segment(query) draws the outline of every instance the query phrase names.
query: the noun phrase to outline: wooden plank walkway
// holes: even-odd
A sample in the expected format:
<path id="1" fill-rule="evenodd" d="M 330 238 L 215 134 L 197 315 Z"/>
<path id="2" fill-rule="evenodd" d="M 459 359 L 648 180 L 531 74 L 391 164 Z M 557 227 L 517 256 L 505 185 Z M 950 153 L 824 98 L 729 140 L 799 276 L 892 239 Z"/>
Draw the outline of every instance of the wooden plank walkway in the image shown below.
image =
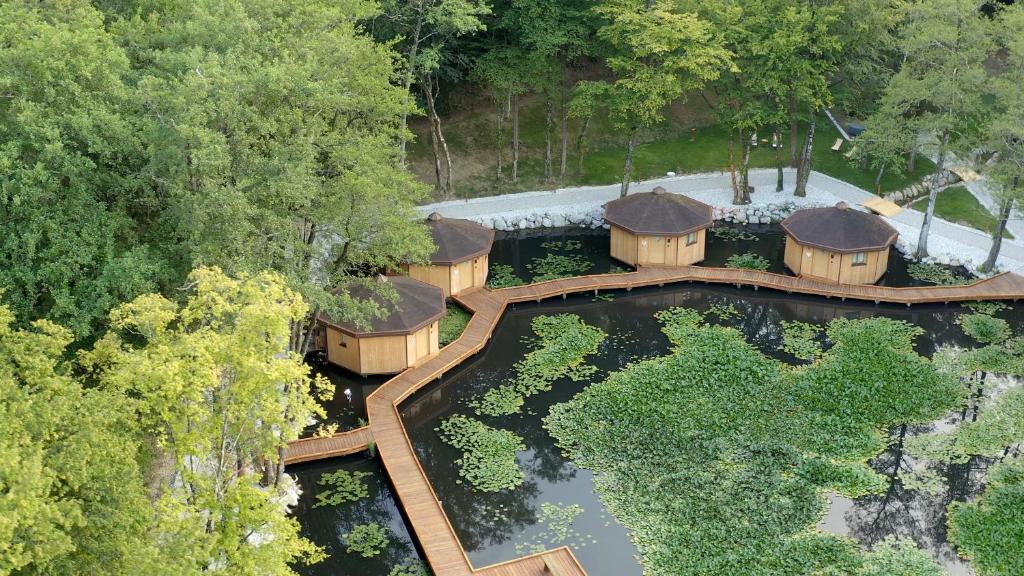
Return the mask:
<path id="1" fill-rule="evenodd" d="M 688 266 L 684 267 L 644 267 L 634 272 L 575 277 L 497 290 L 477 290 L 454 298 L 474 314 L 462 335 L 431 358 L 384 383 L 367 398 L 368 427 L 325 438 L 304 439 L 289 444 L 285 463 L 308 461 L 364 450 L 368 442 L 373 441 L 427 560 L 436 576 L 586 576 L 585 572 L 570 550 L 565 547 L 478 569 L 471 565 L 447 516 L 417 458 L 402 422 L 398 405 L 411 395 L 479 351 L 485 346 L 509 303 L 534 301 L 579 292 L 632 288 L 687 281 L 748 286 L 847 299 L 905 304 L 983 300 L 1014 300 L 1024 298 L 1024 278 L 1015 274 L 1003 274 L 968 285 L 907 288 L 831 284 L 779 274 L 750 270 Z"/>

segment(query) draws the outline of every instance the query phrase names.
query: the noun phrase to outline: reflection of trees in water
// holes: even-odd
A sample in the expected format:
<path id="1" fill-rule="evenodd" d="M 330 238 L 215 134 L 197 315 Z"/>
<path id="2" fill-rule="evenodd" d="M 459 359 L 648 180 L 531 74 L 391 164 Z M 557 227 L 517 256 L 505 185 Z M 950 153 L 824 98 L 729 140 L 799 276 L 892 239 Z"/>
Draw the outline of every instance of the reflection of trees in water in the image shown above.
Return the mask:
<path id="1" fill-rule="evenodd" d="M 882 494 L 865 496 L 856 500 L 844 518 L 850 536 L 863 546 L 870 547 L 889 535 L 912 539 L 920 547 L 931 551 L 936 558 L 948 565 L 962 562 L 947 542 L 946 507 L 953 501 L 961 501 L 979 493 L 983 487 L 982 480 L 987 463 L 975 458 L 964 464 L 928 463 L 929 470 L 942 479 L 943 489 L 935 494 L 925 490 L 907 490 L 901 481 L 901 475 L 908 473 L 913 469 L 915 462 L 905 449 L 906 440 L 911 436 L 929 431 L 931 426 L 902 426 L 894 429 L 890 435 L 890 447 L 871 462 L 873 468 L 888 478 L 888 489 Z"/>

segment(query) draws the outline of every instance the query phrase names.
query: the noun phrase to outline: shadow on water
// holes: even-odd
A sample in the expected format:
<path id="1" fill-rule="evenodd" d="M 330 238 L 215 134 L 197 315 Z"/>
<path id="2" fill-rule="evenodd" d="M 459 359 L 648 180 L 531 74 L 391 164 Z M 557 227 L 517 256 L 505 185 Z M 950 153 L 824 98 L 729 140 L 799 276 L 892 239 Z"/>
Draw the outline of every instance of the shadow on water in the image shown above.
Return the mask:
<path id="1" fill-rule="evenodd" d="M 327 559 L 310 566 L 295 566 L 296 571 L 305 576 L 387 576 L 394 567 L 420 560 L 420 555 L 412 539 L 387 477 L 379 461 L 361 456 L 351 456 L 325 461 L 289 466 L 287 472 L 297 478 L 302 492 L 294 513 L 301 523 L 303 535 L 326 550 Z M 316 484 L 322 475 L 342 469 L 352 472 L 366 472 L 371 474 L 363 480 L 368 487 L 369 496 L 355 502 L 347 502 L 334 506 L 315 507 L 317 492 L 322 488 Z M 389 544 L 379 556 L 368 558 L 347 551 L 343 537 L 356 525 L 375 522 L 389 530 Z"/>
<path id="2" fill-rule="evenodd" d="M 942 345 L 973 346 L 954 321 L 961 308 L 956 305 L 901 306 L 872 304 L 719 286 L 682 285 L 614 292 L 612 302 L 581 295 L 512 307 L 502 318 L 487 348 L 405 402 L 400 409 L 412 444 L 472 563 L 478 567 L 512 559 L 538 549 L 568 544 L 592 576 L 626 576 L 642 574 L 629 533 L 607 512 L 594 491 L 593 476 L 565 459 L 541 424 L 552 405 L 567 401 L 589 384 L 634 361 L 666 354 L 669 347 L 653 314 L 670 307 L 683 306 L 700 310 L 731 305 L 739 314 L 719 322 L 739 329 L 747 340 L 765 353 L 788 363 L 798 362 L 782 351 L 783 321 L 799 321 L 822 325 L 836 318 L 864 318 L 881 315 L 913 323 L 925 331 L 916 344 L 918 352 L 929 357 Z M 440 439 L 435 429 L 441 420 L 455 414 L 473 414 L 467 403 L 514 376 L 513 365 L 523 357 L 533 336 L 529 323 L 537 315 L 570 312 L 609 334 L 599 353 L 587 360 L 599 370 L 585 382 L 557 381 L 551 391 L 528 398 L 521 414 L 501 418 L 480 417 L 487 424 L 512 431 L 522 437 L 528 449 L 517 456 L 526 481 L 515 490 L 492 493 L 475 492 L 460 481 L 456 460 L 461 455 Z M 327 548 L 331 558 L 317 566 L 299 569 L 303 575 L 368 576 L 387 573 L 384 559 L 365 560 L 346 553 L 339 539 L 349 525 L 377 516 L 400 536 L 390 558 L 417 556 L 379 465 L 375 462 L 346 459 L 290 468 L 306 489 L 296 513 L 308 535 Z M 895 473 L 889 493 L 846 502 L 839 498 L 820 528 L 846 535 L 868 547 L 889 533 L 910 536 L 957 572 L 956 556 L 945 542 L 945 505 L 952 499 L 965 499 L 980 492 L 981 482 L 977 467 L 949 467 L 947 493 L 937 498 L 903 490 Z M 590 273 L 606 272 L 615 264 L 607 255 L 608 231 L 575 229 L 507 235 L 496 242 L 490 261 L 509 264 L 528 280 L 527 262 L 548 252 L 541 244 L 551 239 L 580 241 L 580 249 L 594 263 Z M 343 505 L 335 509 L 311 507 L 319 473 L 347 466 L 361 466 L 374 471 L 374 497 L 368 504 Z M 328 408 L 329 418 L 343 429 L 352 427 L 365 413 L 361 399 L 387 378 L 362 378 L 339 369 L 321 368 L 339 389 Z M 781 261 L 784 239 L 777 226 L 758 227 L 759 240 L 717 241 L 710 235 L 707 265 L 720 265 L 735 251 L 754 251 L 776 263 Z M 546 502 L 583 507 L 566 540 L 554 541 L 540 537 L 549 533 L 540 521 L 541 504 Z M 873 462 L 880 472 L 892 471 L 897 457 L 905 457 L 897 443 Z M 905 281 L 906 261 L 895 254 L 890 259 L 889 282 Z M 1011 323 L 1020 323 L 1021 315 L 1013 310 Z M 353 393 L 351 401 L 342 393 L 346 387 Z"/>

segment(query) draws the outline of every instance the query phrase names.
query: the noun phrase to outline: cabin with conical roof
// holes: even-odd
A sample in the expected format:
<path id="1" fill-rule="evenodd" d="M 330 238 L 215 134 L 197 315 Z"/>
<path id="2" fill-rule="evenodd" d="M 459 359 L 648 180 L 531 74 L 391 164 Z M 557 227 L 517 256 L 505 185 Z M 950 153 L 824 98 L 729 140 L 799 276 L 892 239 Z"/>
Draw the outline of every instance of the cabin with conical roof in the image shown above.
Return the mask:
<path id="1" fill-rule="evenodd" d="M 795 212 L 780 224 L 786 235 L 784 263 L 794 274 L 811 279 L 844 284 L 874 284 L 885 274 L 888 264 L 889 249 L 897 240 L 899 233 L 879 216 L 853 209 L 843 201 L 832 207 L 803 209 Z"/>
<path id="2" fill-rule="evenodd" d="M 387 282 L 398 297 L 394 301 L 366 284 L 354 282 L 343 290 L 352 298 L 373 301 L 385 311 L 383 315 L 370 321 L 368 326 L 358 326 L 354 323 L 335 319 L 326 314 L 320 314 L 317 319 L 324 330 L 327 361 L 362 375 L 379 374 L 394 374 L 416 365 L 439 352 L 439 322 L 446 312 L 445 298 L 440 288 L 405 276 L 379 276 L 377 282 Z"/>
<path id="3" fill-rule="evenodd" d="M 706 230 L 714 224 L 711 206 L 688 197 L 668 192 L 660 185 L 651 192 L 633 194 L 607 203 L 605 209 L 605 221 L 610 225 L 611 239 L 611 256 L 616 259 L 632 266 L 654 265 L 663 266 L 680 266 L 689 265 L 702 261 L 705 255 Z"/>
<path id="4" fill-rule="evenodd" d="M 411 277 L 438 287 L 443 290 L 445 297 L 454 296 L 471 289 L 484 287 L 487 279 L 489 263 L 488 258 L 495 235 L 494 231 L 470 220 L 443 217 L 438 213 L 434 212 L 425 219 L 436 249 L 430 258 L 430 265 L 408 265 L 408 272 Z"/>

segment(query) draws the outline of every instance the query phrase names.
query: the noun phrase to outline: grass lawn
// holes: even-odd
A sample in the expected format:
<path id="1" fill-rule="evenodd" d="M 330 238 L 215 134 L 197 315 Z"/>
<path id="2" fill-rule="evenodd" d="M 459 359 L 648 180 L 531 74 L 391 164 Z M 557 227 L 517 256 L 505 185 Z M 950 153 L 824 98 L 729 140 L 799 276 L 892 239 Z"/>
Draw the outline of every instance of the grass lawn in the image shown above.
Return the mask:
<path id="1" fill-rule="evenodd" d="M 494 108 L 489 102 L 466 104 L 442 119 L 455 170 L 456 196 L 466 198 L 529 190 L 550 189 L 561 186 L 614 184 L 621 180 L 625 142 L 623 136 L 602 117 L 593 118 L 588 130 L 589 151 L 580 167 L 575 140 L 580 127 L 576 121 L 570 122 L 570 149 L 566 182 L 561 183 L 543 178 L 544 135 L 545 131 L 544 111 L 540 101 L 527 99 L 521 108 L 521 147 L 518 182 L 510 183 L 510 125 L 506 123 L 504 163 L 505 179 L 496 177 L 496 149 Z M 671 171 L 679 174 L 728 170 L 729 131 L 714 123 L 714 114 L 700 98 L 693 97 L 683 106 L 673 106 L 663 125 L 643 135 L 645 141 L 635 148 L 634 179 L 639 180 L 662 176 Z M 823 117 L 818 122 L 813 161 L 816 170 L 872 191 L 876 173 L 872 170 L 863 171 L 844 156 L 850 145 L 844 145 L 842 153 L 832 152 L 831 146 L 839 134 L 827 119 Z M 421 121 L 411 125 L 417 137 L 409 149 L 411 167 L 424 182 L 434 183 L 433 158 L 425 124 Z M 921 158 L 914 174 L 884 174 L 879 187 L 884 192 L 901 189 L 929 174 L 935 167 L 929 160 Z M 752 151 L 751 165 L 756 168 L 775 167 L 775 150 L 763 143 Z M 553 145 L 554 171 L 558 170 L 559 143 L 557 129 Z M 784 135 L 784 155 L 788 153 L 788 135 Z M 766 131 L 761 138 L 771 136 Z"/>
<path id="2" fill-rule="evenodd" d="M 980 230 L 989 234 L 993 232 L 997 224 L 997 219 L 963 186 L 954 186 L 941 191 L 936 199 L 935 215 L 942 219 L 961 224 Z M 927 209 L 928 200 L 926 196 L 914 202 L 912 207 L 917 210 L 923 212 Z M 1012 234 L 1005 230 L 1003 238 L 1013 238 Z"/>

